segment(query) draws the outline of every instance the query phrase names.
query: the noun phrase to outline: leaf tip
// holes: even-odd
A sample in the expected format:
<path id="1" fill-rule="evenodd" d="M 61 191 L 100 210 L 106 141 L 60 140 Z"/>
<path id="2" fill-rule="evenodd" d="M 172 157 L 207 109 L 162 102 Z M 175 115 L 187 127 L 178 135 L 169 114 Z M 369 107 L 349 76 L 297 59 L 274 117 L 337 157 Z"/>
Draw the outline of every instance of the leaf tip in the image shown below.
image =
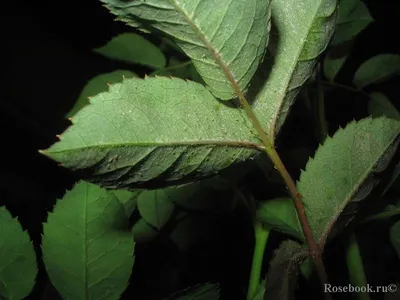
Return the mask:
<path id="1" fill-rule="evenodd" d="M 75 123 L 76 125 L 75 115 L 74 117 L 70 117 L 66 118 L 69 119 L 67 120 L 71 122 L 70 123 L 74 125 Z"/>
<path id="2" fill-rule="evenodd" d="M 93 96 L 88 96 L 90 97 L 87 97 L 89 104 L 94 104 L 95 102 L 95 100 Z"/>
<path id="3" fill-rule="evenodd" d="M 40 149 L 39 148 L 38 153 L 47 157 L 51 157 L 50 156 L 48 149 Z"/>

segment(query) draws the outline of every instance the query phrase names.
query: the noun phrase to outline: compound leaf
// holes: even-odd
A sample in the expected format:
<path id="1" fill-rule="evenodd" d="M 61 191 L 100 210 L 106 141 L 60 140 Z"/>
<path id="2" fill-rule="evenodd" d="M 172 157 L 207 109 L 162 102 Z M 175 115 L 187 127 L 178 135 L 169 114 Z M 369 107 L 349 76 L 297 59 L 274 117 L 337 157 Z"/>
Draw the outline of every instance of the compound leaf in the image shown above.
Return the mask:
<path id="1" fill-rule="evenodd" d="M 161 50 L 149 41 L 140 35 L 133 33 L 122 33 L 117 36 L 112 38 L 107 44 L 99 48 L 94 49 L 93 51 L 111 59 L 122 61 L 128 63 L 139 64 L 156 69 L 165 67 L 166 63 L 165 57 Z"/>
<path id="2" fill-rule="evenodd" d="M 265 293 L 266 299 L 293 300 L 297 282 L 297 278 L 299 273 L 300 265 L 307 257 L 308 253 L 307 249 L 302 246 L 298 243 L 290 240 L 283 242 L 275 252 L 266 277 L 266 282 Z"/>
<path id="3" fill-rule="evenodd" d="M 195 82 L 187 82 L 178 78 L 150 77 L 144 79 L 136 78 L 124 79 L 122 83 L 111 85 L 109 92 L 102 93 L 92 98 L 92 105 L 85 106 L 72 120 L 73 125 L 61 136 L 59 141 L 46 150 L 41 151 L 64 166 L 80 173 L 83 179 L 110 188 L 118 189 L 157 188 L 189 182 L 209 177 L 230 166 L 254 157 L 260 153 L 260 143 L 251 130 L 252 126 L 241 110 L 217 101 L 205 87 Z"/>
<path id="4" fill-rule="evenodd" d="M 382 93 L 378 92 L 369 93 L 371 98 L 368 104 L 368 110 L 372 117 L 386 116 L 386 117 L 395 119 L 400 121 L 400 113 L 387 97 Z"/>
<path id="5" fill-rule="evenodd" d="M 292 199 L 288 198 L 277 198 L 263 201 L 262 201 L 257 209 L 257 217 L 263 224 L 267 225 L 273 229 L 289 235 L 300 240 L 305 241 L 300 225 L 294 205 Z"/>
<path id="6" fill-rule="evenodd" d="M 81 299 L 107 299 L 111 300 L 118 299 L 127 286 L 134 260 L 134 242 L 131 232 L 125 228 L 126 220 L 124 209 L 114 194 L 90 183 L 81 181 L 65 194 L 63 199 L 59 200 L 44 226 L 44 232 L 42 244 L 43 258 L 47 272 L 52 283 L 62 297 L 70 300 Z"/>
<path id="7" fill-rule="evenodd" d="M 264 122 L 263 126 L 271 138 L 276 138 L 290 110 L 301 87 L 312 75 L 319 56 L 326 48 L 332 36 L 335 26 L 337 4 L 335 0 L 280 0 L 271 2 L 272 16 L 277 33 L 277 40 L 272 42 L 272 32 L 270 44 L 277 48 L 272 50 L 273 57 L 267 58 L 257 73 L 249 91 L 249 98 L 253 103 L 253 108 L 259 120 Z"/>
<path id="8" fill-rule="evenodd" d="M 85 86 L 81 92 L 79 96 L 72 109 L 67 113 L 66 118 L 70 118 L 74 116 L 77 112 L 85 106 L 89 104 L 89 98 L 94 96 L 102 92 L 106 92 L 108 89 L 108 84 L 120 82 L 123 80 L 123 77 L 137 77 L 137 75 L 130 71 L 126 70 L 117 70 L 112 72 L 98 75 L 91 79 Z"/>
<path id="9" fill-rule="evenodd" d="M 201 285 L 195 286 L 184 290 L 172 295 L 165 300 L 218 300 L 220 295 L 219 286 L 220 285 L 215 284 L 207 283 Z"/>
<path id="10" fill-rule="evenodd" d="M 353 39 L 372 22 L 374 21 L 368 10 L 367 6 L 363 2 L 359 0 L 339 0 L 338 18 L 337 23 L 331 44 L 333 45 L 337 45 Z"/>
<path id="11" fill-rule="evenodd" d="M 158 190 L 144 191 L 138 196 L 137 203 L 138 209 L 140 214 L 145 221 L 159 230 L 169 221 L 174 211 L 174 205 L 167 190 L 160 189 Z"/>
<path id="12" fill-rule="evenodd" d="M 380 117 L 375 119 L 367 118 L 349 123 L 344 129 L 339 129 L 332 138 L 327 138 L 324 143 L 317 151 L 314 158 L 310 158 L 306 166 L 306 171 L 302 171 L 298 185 L 299 191 L 304 198 L 304 204 L 315 239 L 323 246 L 327 240 L 333 237 L 355 217 L 355 213 L 361 201 L 367 197 L 379 181 L 375 174 L 385 171 L 393 156 L 398 144 L 400 129 L 400 122 L 384 117 Z"/>
<path id="13" fill-rule="evenodd" d="M 37 265 L 35 252 L 28 233 L 24 231 L 17 219 L 12 217 L 8 210 L 4 207 L 0 207 L 0 299 L 13 299 L 18 300 L 23 299 L 29 295 L 34 285 L 37 272 Z"/>
<path id="14" fill-rule="evenodd" d="M 226 75 L 230 73 L 242 92 L 245 91 L 263 56 L 268 42 L 270 15 L 269 0 L 234 1 L 228 0 L 206 0 L 202 1 L 196 0 L 175 0 L 171 1 L 157 0 L 126 1 L 118 0 L 102 0 L 112 12 L 126 22 L 141 22 L 163 32 L 173 38 L 176 43 L 192 60 L 197 70 L 215 96 L 223 100 L 227 100 L 237 97 Z"/>
<path id="15" fill-rule="evenodd" d="M 361 89 L 371 84 L 378 83 L 400 74 L 400 55 L 390 54 L 379 54 L 369 59 L 360 65 L 353 77 L 353 81 L 354 85 Z"/>

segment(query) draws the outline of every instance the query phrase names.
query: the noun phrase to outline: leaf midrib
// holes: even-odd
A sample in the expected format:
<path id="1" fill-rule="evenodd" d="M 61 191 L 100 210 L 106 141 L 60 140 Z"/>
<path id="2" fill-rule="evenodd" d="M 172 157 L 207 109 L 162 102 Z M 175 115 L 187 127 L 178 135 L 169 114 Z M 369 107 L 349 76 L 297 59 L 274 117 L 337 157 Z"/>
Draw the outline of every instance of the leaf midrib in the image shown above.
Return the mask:
<path id="1" fill-rule="evenodd" d="M 339 210 L 338 211 L 327 225 L 323 231 L 319 242 L 320 246 L 323 247 L 330 232 L 335 225 L 339 217 L 344 210 L 345 208 L 354 196 L 355 194 L 359 189 L 365 180 L 369 175 L 373 169 L 382 157 L 383 156 L 387 153 L 388 149 L 393 146 L 394 142 L 397 140 L 398 136 L 399 135 L 395 135 L 384 150 L 382 155 L 380 155 L 372 162 L 363 175 L 357 182 L 354 186 L 356 187 L 354 188 L 353 188 L 349 194 L 342 203 Z"/>
<path id="2" fill-rule="evenodd" d="M 58 151 L 39 150 L 44 154 L 65 153 L 86 150 L 96 148 L 112 148 L 135 147 L 158 147 L 156 148 L 175 146 L 177 147 L 182 146 L 191 146 L 195 147 L 200 146 L 230 147 L 235 148 L 247 148 L 256 150 L 260 151 L 264 151 L 264 145 L 247 142 L 227 141 L 222 142 L 214 141 L 209 141 L 205 140 L 198 142 L 194 143 L 190 142 L 183 142 L 161 143 L 115 143 L 94 145 L 88 146 L 84 146 L 75 148 L 71 148 Z"/>
<path id="3" fill-rule="evenodd" d="M 171 3 L 175 8 L 183 17 L 196 33 L 219 65 L 221 69 L 224 73 L 227 79 L 230 83 L 238 98 L 242 93 L 238 84 L 233 74 L 230 69 L 226 64 L 213 46 L 211 42 L 206 38 L 198 27 L 192 21 L 185 11 L 183 11 L 175 0 L 170 0 Z"/>
<path id="4" fill-rule="evenodd" d="M 321 4 L 323 0 L 320 0 L 318 7 L 313 17 L 314 18 L 308 18 L 308 20 L 311 20 L 308 25 L 307 28 L 307 35 L 305 39 L 304 38 L 301 44 L 301 47 L 298 47 L 298 52 L 295 56 L 294 62 L 291 66 L 291 70 L 286 77 L 287 79 L 285 85 L 284 92 L 285 90 L 284 96 L 280 99 L 278 108 L 275 113 L 272 120 L 270 129 L 269 136 L 273 138 L 275 136 L 274 132 L 275 132 L 277 120 L 279 115 L 279 113 L 286 97 L 289 85 L 292 78 L 295 70 L 298 63 L 303 61 L 304 60 L 300 61 L 299 58 L 301 54 L 308 39 L 310 33 L 310 29 L 312 26 L 315 20 L 315 16 L 318 15 L 319 9 L 320 11 Z M 281 55 L 285 52 L 280 51 Z M 273 5 L 272 2 L 271 5 Z M 279 36 L 278 39 L 279 41 Z"/>

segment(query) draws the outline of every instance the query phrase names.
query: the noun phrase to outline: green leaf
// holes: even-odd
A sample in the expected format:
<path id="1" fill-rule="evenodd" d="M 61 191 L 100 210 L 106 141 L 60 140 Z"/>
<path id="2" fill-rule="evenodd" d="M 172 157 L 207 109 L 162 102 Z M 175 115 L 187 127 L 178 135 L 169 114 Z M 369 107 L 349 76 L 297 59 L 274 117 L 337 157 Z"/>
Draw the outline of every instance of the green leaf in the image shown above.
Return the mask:
<path id="1" fill-rule="evenodd" d="M 118 190 L 114 190 L 110 193 L 113 193 L 119 201 L 124 207 L 126 217 L 128 220 L 134 211 L 137 205 L 137 199 L 138 195 L 143 191 L 136 191 Z"/>
<path id="2" fill-rule="evenodd" d="M 192 61 L 182 61 L 174 57 L 171 57 L 168 66 L 165 68 L 157 70 L 150 74 L 152 76 L 158 75 L 159 76 L 169 76 L 176 77 L 189 80 L 192 80 L 202 84 L 205 84 L 203 80 L 193 65 Z"/>
<path id="3" fill-rule="evenodd" d="M 203 235 L 207 235 L 211 229 L 209 224 L 204 221 L 204 219 L 194 214 L 189 213 L 181 218 L 169 236 L 171 240 L 178 247 L 179 251 L 183 252 L 187 250 L 195 244 Z"/>
<path id="4" fill-rule="evenodd" d="M 300 270 L 303 276 L 308 280 L 309 280 L 311 276 L 313 271 L 314 265 L 312 261 L 311 257 L 307 257 L 300 265 Z"/>
<path id="5" fill-rule="evenodd" d="M 154 75 L 163 76 L 169 76 L 176 77 L 184 79 L 189 79 L 190 75 L 189 70 L 189 66 L 193 64 L 192 63 L 191 61 L 182 61 L 174 57 L 171 57 L 170 59 L 167 67 L 157 70 L 150 74 L 150 76 L 156 76 Z"/>
<path id="6" fill-rule="evenodd" d="M 374 215 L 370 216 L 363 220 L 364 221 L 360 224 L 364 224 L 368 222 L 379 220 L 385 220 L 390 218 L 395 217 L 400 215 L 400 206 L 389 204 L 391 205 L 387 205 L 381 212 Z"/>
<path id="7" fill-rule="evenodd" d="M 374 117 L 385 116 L 389 118 L 395 119 L 400 121 L 400 114 L 398 110 L 396 108 L 384 94 L 379 92 L 374 92 L 369 94 L 371 98 L 368 104 L 368 110 L 370 114 Z"/>
<path id="8" fill-rule="evenodd" d="M 174 205 L 167 190 L 159 189 L 161 190 L 156 190 L 146 191 L 142 192 L 138 197 L 137 202 L 138 209 L 140 214 L 145 221 L 156 228 L 160 230 L 170 219 L 174 211 Z"/>
<path id="9" fill-rule="evenodd" d="M 344 129 L 340 128 L 331 139 L 329 136 L 316 152 L 314 159 L 310 158 L 306 166 L 306 171 L 302 171 L 298 185 L 299 191 L 304 198 L 303 200 L 314 237 L 322 246 L 346 226 L 354 218 L 360 202 L 366 198 L 379 181 L 375 174 L 385 171 L 392 158 L 398 144 L 400 129 L 400 122 L 383 117 L 374 119 L 368 118 L 349 123 Z"/>
<path id="10" fill-rule="evenodd" d="M 270 268 L 267 274 L 265 292 L 266 299 L 290 300 L 294 299 L 295 288 L 296 288 L 299 271 L 299 265 L 308 257 L 308 251 L 298 243 L 288 240 L 290 241 L 284 241 L 275 252 L 272 260 L 270 264 Z"/>
<path id="11" fill-rule="evenodd" d="M 275 139 L 286 119 L 299 91 L 303 85 L 312 75 L 319 56 L 326 49 L 335 28 L 336 12 L 336 0 L 280 0 L 271 2 L 272 14 L 278 37 L 273 39 L 272 32 L 270 40 L 273 57 L 265 59 L 249 89 L 248 99 L 253 102 L 253 108 L 258 119 L 263 121 L 263 126 L 268 135 Z"/>
<path id="12" fill-rule="evenodd" d="M 390 232 L 390 236 L 391 242 L 396 251 L 399 258 L 400 258 L 400 221 L 398 221 L 391 227 Z"/>
<path id="13" fill-rule="evenodd" d="M 384 190 L 382 193 L 382 196 L 385 195 L 396 182 L 400 177 L 399 178 L 400 172 L 400 161 L 399 161 L 394 168 L 389 181 Z"/>
<path id="14" fill-rule="evenodd" d="M 42 244 L 43 258 L 47 272 L 52 283 L 62 297 L 70 300 L 81 299 L 106 299 L 113 300 L 118 299 L 127 286 L 134 260 L 134 241 L 131 233 L 125 228 L 126 224 L 125 212 L 123 207 L 112 193 L 86 182 L 78 182 L 73 189 L 65 194 L 63 199 L 59 200 L 44 226 L 44 232 Z"/>
<path id="15" fill-rule="evenodd" d="M 154 227 L 149 224 L 142 218 L 136 222 L 132 228 L 132 233 L 134 237 L 135 242 L 139 243 L 140 244 L 144 244 L 149 242 L 155 239 L 159 234 L 159 233 Z"/>
<path id="16" fill-rule="evenodd" d="M 399 74 L 400 76 L 400 55 L 390 54 L 380 54 L 371 58 L 360 65 L 355 74 L 353 80 L 354 85 L 360 89 L 372 84 L 379 83 Z"/>
<path id="17" fill-rule="evenodd" d="M 95 96 L 100 93 L 108 90 L 108 84 L 111 84 L 123 81 L 123 77 L 129 78 L 132 77 L 137 77 L 137 75 L 127 70 L 117 70 L 112 72 L 98 75 L 91 79 L 86 85 L 83 89 L 74 105 L 72 109 L 67 113 L 66 118 L 70 118 L 74 116 L 77 112 L 85 106 L 89 104 L 89 98 Z"/>
<path id="18" fill-rule="evenodd" d="M 123 33 L 111 39 L 106 45 L 95 49 L 93 51 L 102 55 L 108 58 L 134 64 L 139 64 L 156 69 L 165 67 L 166 63 L 166 59 L 160 49 L 140 35 L 133 33 Z"/>
<path id="19" fill-rule="evenodd" d="M 324 74 L 327 79 L 332 82 L 335 78 L 345 62 L 348 56 L 346 54 L 345 56 L 337 58 L 329 58 L 329 56 L 326 57 L 323 62 L 323 68 Z"/>
<path id="20" fill-rule="evenodd" d="M 0 207 L 0 299 L 14 299 L 16 300 L 23 299 L 29 295 L 34 285 L 37 272 L 37 265 L 35 252 L 28 233 L 24 231 L 17 219 L 12 217 L 8 210 L 4 207 Z"/>
<path id="21" fill-rule="evenodd" d="M 129 23 L 131 19 L 135 22 L 140 21 L 150 24 L 154 28 L 163 32 L 174 39 L 175 43 L 191 58 L 197 70 L 215 96 L 223 100 L 227 100 L 237 97 L 226 75 L 227 69 L 239 86 L 241 92 L 245 91 L 263 56 L 268 42 L 270 23 L 270 13 L 269 0 L 254 0 L 250 3 L 241 1 L 221 0 L 217 1 L 179 0 L 170 1 L 158 0 L 125 1 L 117 0 L 102 0 L 111 11 Z"/>
<path id="22" fill-rule="evenodd" d="M 189 184 L 177 187 L 172 187 L 168 189 L 169 198 L 170 198 L 172 202 L 185 209 L 193 211 L 211 211 L 215 212 L 228 206 L 232 203 L 231 199 L 233 198 L 232 192 L 227 190 L 230 188 L 224 180 L 217 176 Z"/>
<path id="23" fill-rule="evenodd" d="M 289 198 L 276 198 L 261 202 L 257 210 L 257 217 L 263 224 L 268 226 L 278 231 L 289 235 L 302 241 L 305 241 L 293 202 L 293 200 Z"/>
<path id="24" fill-rule="evenodd" d="M 73 124 L 51 148 L 40 152 L 59 162 L 64 166 L 80 173 L 83 179 L 114 189 L 157 188 L 191 182 L 213 176 L 218 172 L 240 162 L 253 158 L 262 151 L 259 140 L 255 137 L 250 123 L 243 111 L 217 101 L 205 87 L 195 82 L 187 82 L 177 78 L 149 77 L 147 79 L 131 78 L 111 86 L 109 92 L 102 93 L 92 98 L 92 104 L 83 108 L 72 120 Z"/>
<path id="25" fill-rule="evenodd" d="M 353 39 L 372 22 L 374 21 L 370 14 L 366 5 L 362 1 L 358 0 L 340 0 L 339 5 L 337 25 L 335 31 L 331 44 L 333 45 L 337 45 Z"/>
<path id="26" fill-rule="evenodd" d="M 220 296 L 219 285 L 215 284 L 207 283 L 206 284 L 198 285 L 194 287 L 189 288 L 172 295 L 165 300 L 218 300 Z"/>

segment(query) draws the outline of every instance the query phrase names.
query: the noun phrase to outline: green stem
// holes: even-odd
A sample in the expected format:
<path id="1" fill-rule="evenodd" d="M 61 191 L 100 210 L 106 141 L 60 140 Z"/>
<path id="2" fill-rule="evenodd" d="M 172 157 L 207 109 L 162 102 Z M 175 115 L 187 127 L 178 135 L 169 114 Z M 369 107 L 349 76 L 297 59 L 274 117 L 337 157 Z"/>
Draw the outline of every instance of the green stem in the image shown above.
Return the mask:
<path id="1" fill-rule="evenodd" d="M 323 263 L 321 250 L 319 245 L 314 239 L 310 225 L 305 210 L 301 195 L 298 191 L 294 181 L 288 172 L 274 146 L 274 136 L 267 136 L 267 135 L 249 103 L 240 88 L 237 81 L 229 68 L 221 58 L 220 55 L 213 46 L 208 39 L 205 38 L 196 25 L 192 23 L 192 20 L 188 18 L 183 14 L 185 17 L 187 22 L 192 25 L 194 30 L 197 31 L 199 37 L 206 47 L 210 52 L 230 83 L 242 106 L 262 142 L 265 147 L 265 151 L 282 177 L 293 200 L 300 223 L 305 237 L 310 250 L 310 253 L 320 280 L 321 287 L 323 290 L 328 280 L 327 274 Z M 331 295 L 328 293 L 324 293 L 324 297 L 326 300 L 331 299 Z"/>
<path id="2" fill-rule="evenodd" d="M 220 65 L 232 87 L 239 99 L 240 103 L 250 120 L 260 139 L 265 147 L 265 151 L 273 163 L 275 168 L 280 174 L 293 200 L 300 223 L 310 251 L 320 282 L 321 287 L 323 290 L 328 282 L 328 278 L 323 261 L 320 247 L 314 239 L 309 221 L 305 212 L 305 208 L 302 200 L 302 196 L 298 191 L 294 181 L 288 172 L 285 166 L 275 148 L 273 137 L 268 137 L 247 100 L 239 87 L 230 70 L 220 59 L 219 54 L 212 52 L 216 60 Z M 324 297 L 326 300 L 331 299 L 331 295 L 328 293 L 324 293 Z M 212 46 L 207 46 L 209 48 L 212 50 Z M 209 42 L 205 41 L 206 46 Z"/>
<path id="3" fill-rule="evenodd" d="M 261 272 L 264 253 L 270 231 L 268 227 L 263 226 L 261 222 L 256 221 L 254 226 L 255 238 L 255 244 L 251 271 L 247 296 L 247 300 L 253 299 L 258 289 L 261 282 Z"/>
<path id="4" fill-rule="evenodd" d="M 355 287 L 357 286 L 367 288 L 367 281 L 365 273 L 362 259 L 358 243 L 357 242 L 355 234 L 353 233 L 350 238 L 349 245 L 346 254 L 347 267 L 348 269 L 350 279 L 350 283 Z M 361 292 L 356 294 L 358 300 L 372 300 L 367 292 Z"/>

